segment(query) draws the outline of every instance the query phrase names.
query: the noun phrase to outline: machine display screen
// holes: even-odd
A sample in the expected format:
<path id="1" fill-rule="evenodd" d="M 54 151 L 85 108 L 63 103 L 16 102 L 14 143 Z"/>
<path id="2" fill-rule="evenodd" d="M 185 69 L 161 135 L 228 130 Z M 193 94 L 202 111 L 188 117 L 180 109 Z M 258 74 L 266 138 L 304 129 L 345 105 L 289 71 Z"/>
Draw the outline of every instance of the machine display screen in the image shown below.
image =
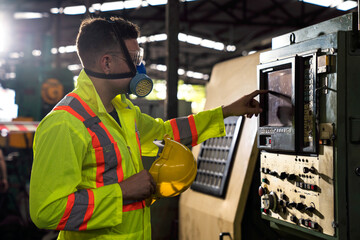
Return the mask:
<path id="1" fill-rule="evenodd" d="M 268 74 L 268 90 L 270 90 L 269 94 L 267 94 L 268 98 L 268 102 L 267 111 L 268 109 L 267 117 L 268 115 L 267 124 L 269 126 L 274 126 L 287 127 L 292 126 L 293 123 L 294 107 L 291 100 L 293 86 L 292 85 L 292 71 L 291 67 L 286 69 L 270 72 Z"/>

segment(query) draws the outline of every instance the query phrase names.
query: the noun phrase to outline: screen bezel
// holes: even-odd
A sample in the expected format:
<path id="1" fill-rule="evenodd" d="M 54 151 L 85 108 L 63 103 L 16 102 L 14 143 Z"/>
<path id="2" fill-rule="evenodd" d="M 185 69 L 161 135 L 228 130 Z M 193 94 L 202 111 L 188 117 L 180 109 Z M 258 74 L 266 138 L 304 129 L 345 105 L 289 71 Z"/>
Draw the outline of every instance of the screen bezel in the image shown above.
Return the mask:
<path id="1" fill-rule="evenodd" d="M 299 59 L 297 56 L 285 59 L 263 64 L 257 66 L 258 79 L 259 89 L 268 89 L 267 82 L 268 84 L 268 74 L 277 71 L 287 69 L 291 69 L 291 83 L 292 87 L 291 94 L 291 102 L 293 109 L 292 122 L 292 126 L 271 126 L 265 125 L 268 121 L 267 107 L 268 105 L 268 98 L 265 94 L 260 96 L 260 104 L 264 111 L 259 115 L 258 124 L 258 148 L 261 149 L 273 151 L 279 151 L 296 152 L 296 131 L 297 119 L 299 118 L 298 114 L 299 114 L 296 108 L 296 101 L 297 83 L 299 66 Z M 268 137 L 272 140 L 271 144 L 265 141 L 265 144 L 263 139 Z"/>
<path id="2" fill-rule="evenodd" d="M 295 57 L 293 58 L 279 61 L 270 63 L 269 64 L 265 64 L 258 66 L 259 81 L 260 85 L 260 89 L 268 89 L 267 82 L 268 84 L 268 74 L 274 72 L 287 69 L 291 69 L 291 83 L 292 87 L 291 94 L 291 103 L 293 107 L 292 126 L 275 126 L 278 127 L 294 127 L 295 123 L 295 117 L 296 113 L 295 109 L 296 103 L 295 104 L 296 96 L 296 88 L 295 84 L 296 74 L 295 61 L 296 63 Z M 266 125 L 268 119 L 267 108 L 262 114 L 260 114 L 260 120 L 259 127 L 273 127 Z M 268 97 L 265 95 L 260 95 L 260 103 L 262 107 L 266 107 L 268 104 Z"/>

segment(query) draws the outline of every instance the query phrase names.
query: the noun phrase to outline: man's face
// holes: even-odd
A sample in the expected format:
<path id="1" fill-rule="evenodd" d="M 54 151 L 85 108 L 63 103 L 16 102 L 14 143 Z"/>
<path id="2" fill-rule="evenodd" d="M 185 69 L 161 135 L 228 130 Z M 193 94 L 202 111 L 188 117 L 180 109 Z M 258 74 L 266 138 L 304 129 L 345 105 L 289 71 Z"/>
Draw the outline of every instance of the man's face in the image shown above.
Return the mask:
<path id="1" fill-rule="evenodd" d="M 112 69 L 111 73 L 113 74 L 117 74 L 131 72 L 131 71 L 130 67 L 129 67 L 125 57 L 124 54 L 119 52 L 119 54 L 113 55 L 112 60 L 114 61 L 112 65 Z M 120 79 L 108 80 L 108 81 L 110 85 L 117 94 L 122 93 L 127 93 L 131 79 L 132 78 L 122 78 L 124 79 Z M 126 46 L 129 52 L 131 59 L 135 59 L 136 57 L 135 56 L 140 50 L 138 43 L 136 39 L 126 39 L 128 40 L 124 40 Z"/>

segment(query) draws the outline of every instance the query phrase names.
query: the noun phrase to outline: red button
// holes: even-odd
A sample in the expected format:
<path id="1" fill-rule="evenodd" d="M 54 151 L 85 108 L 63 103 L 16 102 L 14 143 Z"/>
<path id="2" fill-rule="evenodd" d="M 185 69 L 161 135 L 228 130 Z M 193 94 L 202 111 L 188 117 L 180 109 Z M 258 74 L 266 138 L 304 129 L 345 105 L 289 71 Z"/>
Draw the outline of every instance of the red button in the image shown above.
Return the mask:
<path id="1" fill-rule="evenodd" d="M 261 185 L 258 190 L 258 193 L 260 197 L 264 195 L 265 191 L 265 190 Z"/>

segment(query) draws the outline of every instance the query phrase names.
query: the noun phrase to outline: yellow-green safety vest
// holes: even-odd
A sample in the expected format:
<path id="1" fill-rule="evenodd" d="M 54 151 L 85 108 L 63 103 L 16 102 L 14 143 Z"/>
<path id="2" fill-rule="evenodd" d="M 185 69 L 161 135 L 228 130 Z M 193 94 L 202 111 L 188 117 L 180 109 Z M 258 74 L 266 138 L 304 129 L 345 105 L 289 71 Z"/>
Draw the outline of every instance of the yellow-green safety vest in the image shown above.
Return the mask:
<path id="1" fill-rule="evenodd" d="M 48 229 L 61 230 L 57 239 L 110 239 L 114 240 L 127 239 L 151 239 L 150 208 L 145 206 L 144 201 L 132 202 L 123 201 L 121 188 L 118 183 L 139 172 L 143 169 L 141 156 L 156 156 L 158 149 L 153 140 L 161 140 L 165 134 L 186 145 L 196 145 L 210 138 L 224 136 L 225 130 L 221 107 L 185 117 L 173 119 L 165 122 L 159 118 L 155 119 L 143 113 L 127 99 L 125 95 L 119 95 L 111 101 L 118 114 L 121 126 L 107 112 L 91 81 L 83 70 L 79 75 L 75 89 L 57 104 L 55 108 L 41 121 L 35 134 L 33 150 L 34 156 L 30 184 L 30 216 L 36 226 L 42 229 Z"/>

